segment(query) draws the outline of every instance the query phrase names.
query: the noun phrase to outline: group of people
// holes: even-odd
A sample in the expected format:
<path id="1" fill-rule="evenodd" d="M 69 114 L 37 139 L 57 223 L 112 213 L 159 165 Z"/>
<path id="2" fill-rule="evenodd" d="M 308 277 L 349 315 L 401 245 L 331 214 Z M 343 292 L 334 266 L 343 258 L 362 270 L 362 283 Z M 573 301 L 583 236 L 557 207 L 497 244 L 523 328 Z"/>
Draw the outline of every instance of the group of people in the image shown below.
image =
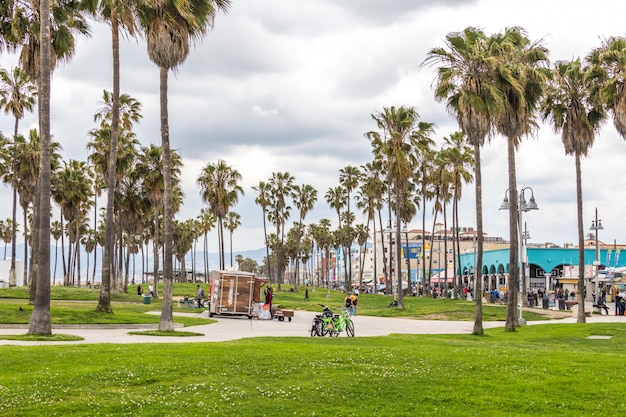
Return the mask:
<path id="1" fill-rule="evenodd" d="M 140 283 L 137 287 L 137 295 L 142 296 L 144 295 L 143 290 L 143 285 L 141 284 Z M 149 294 L 151 297 L 154 296 L 153 284 L 149 284 Z"/>

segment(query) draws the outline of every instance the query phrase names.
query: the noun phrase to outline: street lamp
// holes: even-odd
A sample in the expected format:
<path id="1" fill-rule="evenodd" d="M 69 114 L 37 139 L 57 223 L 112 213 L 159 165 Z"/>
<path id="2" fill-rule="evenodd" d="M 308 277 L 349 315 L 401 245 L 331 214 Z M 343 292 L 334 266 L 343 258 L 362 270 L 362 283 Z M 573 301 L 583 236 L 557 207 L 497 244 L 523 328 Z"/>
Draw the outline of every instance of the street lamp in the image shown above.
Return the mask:
<path id="1" fill-rule="evenodd" d="M 518 243 L 520 262 L 525 260 L 526 253 L 524 244 L 519 244 L 519 242 L 523 241 L 522 222 L 522 212 L 525 212 L 533 210 L 538 210 L 538 207 L 534 198 L 534 193 L 532 187 L 524 187 L 520 189 L 518 204 L 518 232 L 520 239 Z M 523 301 L 524 291 L 523 280 L 519 278 L 519 289 L 518 300 L 519 314 L 518 321 L 519 325 L 524 325 L 525 321 L 523 318 Z M 502 210 L 510 210 L 510 206 L 508 196 L 509 189 L 507 188 L 504 199 L 499 209 Z M 525 198 L 525 191 L 530 191 L 531 195 L 528 203 Z"/>
<path id="2" fill-rule="evenodd" d="M 591 225 L 590 230 L 595 230 L 595 240 L 596 258 L 594 262 L 595 270 L 595 275 L 596 287 L 595 291 L 596 297 L 595 304 L 598 305 L 600 304 L 599 299 L 599 274 L 600 258 L 599 251 L 598 230 L 602 230 L 604 229 L 601 223 L 601 220 L 598 219 L 598 210 L 596 206 L 595 213 L 595 218 L 592 222 L 592 227 Z M 599 310 L 599 306 L 597 309 Z"/>
<path id="3" fill-rule="evenodd" d="M 521 280 L 522 288 L 527 288 L 526 281 L 527 249 L 527 240 L 531 238 L 529 233 L 526 227 L 526 222 L 524 222 L 524 229 L 521 235 L 521 240 L 520 244 L 522 244 L 522 254 L 520 258 L 521 270 Z M 523 298 L 522 300 L 523 304 L 526 298 Z M 530 287 L 530 283 L 528 283 L 528 287 Z"/>

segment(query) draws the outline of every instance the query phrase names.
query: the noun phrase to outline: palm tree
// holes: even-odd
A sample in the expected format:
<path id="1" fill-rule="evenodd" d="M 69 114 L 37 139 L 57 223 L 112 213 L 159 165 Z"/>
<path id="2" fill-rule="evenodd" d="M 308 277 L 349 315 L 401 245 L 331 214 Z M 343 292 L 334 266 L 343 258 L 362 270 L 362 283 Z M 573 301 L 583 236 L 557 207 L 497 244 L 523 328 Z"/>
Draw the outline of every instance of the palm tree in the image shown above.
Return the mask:
<path id="1" fill-rule="evenodd" d="M 58 240 L 62 237 L 63 230 L 61 222 L 57 220 L 51 222 L 51 234 L 55 241 L 55 259 L 53 275 L 53 284 L 56 285 L 56 274 L 58 254 Z"/>
<path id="2" fill-rule="evenodd" d="M 200 193 L 202 200 L 209 205 L 211 211 L 217 219 L 218 225 L 218 238 L 220 250 L 220 268 L 222 271 L 225 267 L 224 256 L 224 234 L 223 232 L 224 220 L 231 208 L 235 206 L 238 201 L 239 196 L 244 194 L 242 187 L 239 184 L 242 178 L 239 172 L 224 161 L 220 159 L 216 164 L 208 163 L 202 170 L 196 182 L 201 189 Z"/>
<path id="3" fill-rule="evenodd" d="M 374 272 L 375 284 L 378 285 L 378 278 L 377 255 L 378 251 L 376 245 L 377 241 L 376 234 L 376 221 L 375 216 L 378 215 L 380 235 L 381 239 L 382 253 L 385 253 L 384 230 L 382 223 L 382 219 L 383 197 L 385 188 L 385 184 L 381 178 L 382 172 L 380 161 L 373 161 L 367 163 L 363 166 L 365 181 L 362 185 L 362 190 L 364 197 L 367 201 L 368 211 L 371 211 L 371 220 L 373 224 L 374 260 Z M 389 283 L 389 278 L 385 263 L 383 263 L 384 282 Z M 370 218 L 370 212 L 366 215 Z"/>
<path id="4" fill-rule="evenodd" d="M 30 81 L 27 74 L 17 67 L 10 73 L 4 69 L 0 69 L 0 108 L 7 114 L 11 113 L 15 119 L 13 140 L 13 151 L 15 151 L 19 122 L 24 116 L 26 112 L 31 112 L 35 106 L 37 90 L 35 85 Z M 13 198 L 12 207 L 12 221 L 13 229 L 11 234 L 12 238 L 12 245 L 11 262 L 9 274 L 9 286 L 16 286 L 15 269 L 16 247 L 16 238 L 17 232 L 15 229 L 17 225 L 17 191 L 16 176 L 12 175 Z M 12 162 L 14 173 L 15 171 L 15 158 Z"/>
<path id="5" fill-rule="evenodd" d="M 159 248 L 162 241 L 160 237 L 160 219 L 163 213 L 164 185 L 164 180 L 162 172 L 163 166 L 163 156 L 161 146 L 150 145 L 149 147 L 142 147 L 136 169 L 143 180 L 143 185 L 146 191 L 150 206 L 150 210 L 147 216 L 149 220 L 152 232 L 153 252 L 153 264 L 154 292 L 155 297 L 158 297 L 159 263 Z"/>
<path id="6" fill-rule="evenodd" d="M 589 75 L 593 78 L 595 85 L 592 92 L 593 100 L 601 104 L 612 113 L 614 126 L 622 138 L 626 139 L 626 37 L 612 37 L 603 41 L 602 46 L 592 50 L 586 59 L 591 66 L 592 73 Z"/>
<path id="7" fill-rule="evenodd" d="M 254 202 L 262 208 L 263 219 L 264 237 L 266 252 L 267 259 L 269 259 L 269 247 L 268 243 L 267 222 L 267 210 L 271 203 L 270 197 L 271 195 L 271 189 L 270 184 L 263 181 L 260 181 L 257 186 L 251 187 L 258 193 L 257 197 Z M 271 272 L 270 264 L 268 262 L 268 269 L 267 274 L 271 284 L 273 284 L 273 278 Z"/>
<path id="8" fill-rule="evenodd" d="M 448 272 L 448 241 L 447 208 L 449 203 L 452 199 L 451 187 L 453 183 L 453 177 L 451 167 L 451 163 L 446 149 L 442 149 L 436 155 L 434 163 L 434 167 L 431 178 L 434 182 L 433 186 L 435 191 L 434 203 L 435 203 L 434 209 L 435 213 L 431 238 L 431 248 L 432 246 L 432 239 L 434 239 L 436 222 L 438 212 L 442 213 L 444 228 L 444 250 L 443 265 L 438 265 L 439 271 L 439 279 L 442 289 L 447 288 Z M 443 282 L 442 279 L 442 271 L 443 273 Z M 440 235 L 437 239 L 441 239 Z M 431 256 L 431 262 L 433 261 Z"/>
<path id="9" fill-rule="evenodd" d="M 87 146 L 95 151 L 88 157 L 94 165 L 98 167 L 97 171 L 101 180 L 106 183 L 107 191 L 106 224 L 114 225 L 115 191 L 120 180 L 129 169 L 136 156 L 134 151 L 136 142 L 131 132 L 133 125 L 141 119 L 141 103 L 127 94 L 120 95 L 119 88 L 119 23 L 128 28 L 129 33 L 134 33 L 134 23 L 123 23 L 133 11 L 113 6 L 105 1 L 101 5 L 101 13 L 111 21 L 113 37 L 113 56 L 114 68 L 113 93 L 104 89 L 102 106 L 94 116 L 94 122 L 100 122 L 100 128 L 89 131 L 93 139 Z M 110 301 L 112 274 L 111 269 L 115 238 L 115 228 L 107 227 L 105 233 L 105 241 L 102 266 L 102 284 L 100 288 L 100 298 L 96 310 L 101 312 L 112 313 Z M 128 2 L 129 7 L 133 4 Z"/>
<path id="10" fill-rule="evenodd" d="M 51 210 L 50 203 L 51 192 L 50 151 L 51 138 L 50 131 L 50 96 L 51 56 L 50 42 L 44 40 L 51 39 L 50 0 L 40 0 L 41 29 L 39 34 L 44 41 L 41 45 L 40 61 L 41 75 L 39 79 L 39 123 L 41 134 L 41 150 L 39 190 L 38 197 L 40 202 L 37 206 L 40 212 L 36 217 L 34 234 L 38 236 L 39 246 L 37 250 L 39 259 L 38 264 L 40 268 L 37 273 L 34 308 L 30 320 L 28 334 L 51 335 L 50 292 L 50 223 L 49 214 Z"/>
<path id="11" fill-rule="evenodd" d="M 551 121 L 556 132 L 560 131 L 566 155 L 574 155 L 575 159 L 577 202 L 579 265 L 584 265 L 584 253 L 585 249 L 583 219 L 582 174 L 581 165 L 581 156 L 587 156 L 602 123 L 606 118 L 606 113 L 603 107 L 594 97 L 595 80 L 590 75 L 591 68 L 582 63 L 579 58 L 571 62 L 565 61 L 556 61 L 553 73 L 553 78 L 542 105 L 543 117 Z M 578 289 L 579 308 L 577 319 L 577 323 L 585 323 L 584 296 L 584 268 L 579 268 Z"/>
<path id="12" fill-rule="evenodd" d="M 138 14 L 147 39 L 147 47 L 150 60 L 159 67 L 160 75 L 160 96 L 161 136 L 163 152 L 164 196 L 163 228 L 164 232 L 164 259 L 163 266 L 164 288 L 164 300 L 161 318 L 159 326 L 159 330 L 173 330 L 172 307 L 171 299 L 172 295 L 172 266 L 171 262 L 172 254 L 171 244 L 173 231 L 172 226 L 173 216 L 169 128 L 167 103 L 168 75 L 169 71 L 178 67 L 185 61 L 189 53 L 189 46 L 190 40 L 200 39 L 213 25 L 214 18 L 218 10 L 227 11 L 230 5 L 230 0 L 192 0 L 184 2 L 180 2 L 173 0 L 163 0 L 156 2 L 142 2 L 139 8 Z"/>
<path id="13" fill-rule="evenodd" d="M 287 203 L 286 198 L 292 195 L 295 179 L 289 172 L 274 172 L 269 182 L 271 189 L 270 200 L 271 198 L 271 210 L 268 216 L 276 227 L 276 235 L 278 239 L 278 245 L 275 246 L 277 250 L 278 291 L 283 283 L 285 264 L 284 242 L 285 238 L 285 225 L 290 216 L 291 207 Z"/>
<path id="14" fill-rule="evenodd" d="M 28 220 L 28 212 L 31 205 L 35 206 L 36 199 L 38 196 L 37 192 L 39 173 L 39 169 L 41 154 L 41 142 L 39 133 L 36 129 L 31 129 L 27 140 L 19 134 L 16 138 L 13 157 L 15 161 L 11 164 L 15 169 L 16 182 L 19 198 L 19 203 L 23 211 L 25 243 L 30 242 L 26 237 L 29 230 L 33 229 Z M 60 143 L 51 140 L 50 147 L 50 156 L 51 172 L 55 171 L 60 166 Z M 24 275 L 24 282 L 30 284 L 30 290 L 31 300 L 34 300 L 36 288 L 33 281 L 36 277 L 32 275 L 30 280 L 27 279 L 28 267 L 28 244 L 24 245 L 24 258 L 25 262 Z M 33 250 L 31 254 L 31 260 L 30 264 L 32 269 L 36 266 L 35 258 L 37 251 Z M 32 239 L 33 245 L 36 239 Z"/>
<path id="15" fill-rule="evenodd" d="M 346 191 L 347 195 L 346 206 L 346 210 L 350 212 L 351 193 L 359 184 L 362 178 L 361 173 L 357 167 L 348 165 L 340 170 L 339 182 Z M 347 273 L 346 288 L 351 289 L 352 287 L 352 276 L 351 247 L 354 236 L 346 236 L 346 241 L 350 241 L 348 252 L 344 258 L 345 269 Z M 347 225 L 349 231 L 351 227 L 350 221 Z"/>
<path id="16" fill-rule="evenodd" d="M 225 225 L 224 225 L 229 232 L 230 236 L 229 240 L 230 246 L 230 263 L 231 269 L 233 266 L 233 260 L 232 237 L 233 233 L 241 224 L 241 216 L 237 213 L 230 211 L 227 215 L 225 221 Z"/>
<path id="17" fill-rule="evenodd" d="M 413 172 L 417 169 L 418 155 L 421 151 L 421 144 L 429 141 L 422 139 L 429 137 L 433 132 L 433 123 L 419 121 L 419 115 L 413 107 L 397 107 L 393 106 L 371 116 L 381 132 L 370 132 L 366 135 L 371 142 L 375 158 L 381 161 L 386 168 L 388 191 L 389 195 L 394 197 L 394 203 L 396 222 L 395 228 L 396 254 L 396 263 L 395 267 L 398 296 L 398 308 L 403 309 L 403 292 L 401 276 L 401 240 L 400 209 L 403 196 L 407 196 L 410 188 Z"/>
<path id="18" fill-rule="evenodd" d="M 491 50 L 491 41 L 481 30 L 469 27 L 463 31 L 450 33 L 446 36 L 445 47 L 432 48 L 423 64 L 441 65 L 437 68 L 437 77 L 435 85 L 435 98 L 440 101 L 445 101 L 449 112 L 455 116 L 461 130 L 468 138 L 473 147 L 475 184 L 477 241 L 477 265 L 478 271 L 474 290 L 476 302 L 475 318 L 473 330 L 474 335 L 484 335 L 482 320 L 482 261 L 484 241 L 483 222 L 481 161 L 480 150 L 492 130 L 494 117 L 499 113 L 504 105 L 503 95 L 493 84 L 493 70 L 497 62 Z"/>
<path id="19" fill-rule="evenodd" d="M 473 176 L 470 170 L 474 163 L 472 149 L 467 142 L 465 137 L 462 132 L 455 132 L 448 138 L 444 138 L 447 146 L 445 150 L 446 156 L 451 169 L 453 194 L 453 223 L 454 237 L 453 242 L 457 242 L 453 249 L 453 259 L 458 259 L 459 263 L 455 270 L 459 271 L 457 275 L 458 277 L 457 289 L 461 290 L 463 286 L 460 261 L 460 246 L 458 204 L 462 197 L 462 191 L 464 183 L 468 183 L 473 180 Z"/>
<path id="20" fill-rule="evenodd" d="M 209 269 L 208 258 L 208 234 L 215 226 L 216 219 L 212 212 L 206 208 L 202 208 L 200 214 L 198 218 L 200 231 L 202 232 L 204 237 L 203 242 L 203 250 L 204 258 L 203 256 L 204 273 L 205 283 L 207 282 Z"/>
<path id="21" fill-rule="evenodd" d="M 73 237 L 73 241 L 77 244 L 74 256 L 78 256 L 78 244 L 80 241 L 80 227 L 83 223 L 86 210 L 90 204 L 93 191 L 92 182 L 87 163 L 75 160 L 71 160 L 64 164 L 64 168 L 60 170 L 52 177 L 51 190 L 54 201 L 58 204 L 61 210 L 61 225 L 63 225 L 63 219 L 67 220 L 68 225 L 72 225 L 74 229 L 70 234 L 70 238 Z M 70 245 L 67 262 L 68 266 L 64 281 L 65 286 L 69 286 L 73 275 L 71 266 L 73 259 Z"/>
<path id="22" fill-rule="evenodd" d="M 302 184 L 301 186 L 295 185 L 293 189 L 293 193 L 294 203 L 299 213 L 299 224 L 303 224 L 308 213 L 312 210 L 317 199 L 317 191 L 313 186 L 306 184 Z M 302 234 L 298 234 L 296 244 L 298 258 L 302 251 Z M 296 278 L 299 278 L 299 263 L 296 263 Z"/>
<path id="23" fill-rule="evenodd" d="M 524 30 L 518 27 L 507 28 L 504 33 L 493 36 L 498 63 L 496 67 L 496 85 L 504 94 L 505 104 L 496 120 L 496 127 L 499 133 L 507 138 L 508 173 L 509 183 L 509 226 L 510 230 L 509 273 L 509 299 L 505 331 L 514 331 L 519 324 L 517 314 L 517 300 L 524 295 L 519 293 L 519 232 L 518 227 L 519 211 L 515 161 L 515 152 L 520 144 L 522 136 L 530 134 L 536 126 L 536 115 L 540 100 L 542 98 L 549 75 L 547 49 L 539 42 L 533 43 L 528 39 Z"/>

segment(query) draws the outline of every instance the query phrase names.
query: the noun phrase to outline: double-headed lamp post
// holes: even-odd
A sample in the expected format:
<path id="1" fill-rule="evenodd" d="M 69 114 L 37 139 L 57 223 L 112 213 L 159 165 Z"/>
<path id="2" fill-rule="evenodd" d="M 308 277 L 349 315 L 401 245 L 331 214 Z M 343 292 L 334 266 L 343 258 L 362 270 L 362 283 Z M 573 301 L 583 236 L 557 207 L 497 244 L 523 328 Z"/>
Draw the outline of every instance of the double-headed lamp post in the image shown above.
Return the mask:
<path id="1" fill-rule="evenodd" d="M 519 251 L 519 260 L 523 268 L 526 256 L 526 249 L 524 243 L 523 245 L 524 235 L 522 229 L 522 212 L 525 212 L 533 210 L 538 210 L 538 207 L 534 198 L 534 193 L 531 187 L 524 187 L 519 190 L 518 209 L 519 214 L 518 217 L 518 233 L 519 239 L 518 243 Z M 518 271 L 519 290 L 518 288 L 518 302 L 519 312 L 518 321 L 520 325 L 524 325 L 525 321 L 523 318 L 523 308 L 524 284 Z M 500 210 L 510 210 L 508 195 L 509 190 L 507 189 L 504 199 L 500 207 Z M 530 191 L 531 195 L 528 203 L 525 198 L 525 191 Z"/>
<path id="2" fill-rule="evenodd" d="M 595 289 L 596 299 L 595 301 L 596 305 L 599 305 L 599 272 L 600 260 L 599 249 L 598 230 L 602 230 L 604 229 L 598 216 L 598 210 L 596 206 L 595 213 L 595 218 L 592 222 L 592 227 L 591 225 L 590 230 L 595 230 L 595 244 L 596 256 L 594 261 L 595 273 Z"/>

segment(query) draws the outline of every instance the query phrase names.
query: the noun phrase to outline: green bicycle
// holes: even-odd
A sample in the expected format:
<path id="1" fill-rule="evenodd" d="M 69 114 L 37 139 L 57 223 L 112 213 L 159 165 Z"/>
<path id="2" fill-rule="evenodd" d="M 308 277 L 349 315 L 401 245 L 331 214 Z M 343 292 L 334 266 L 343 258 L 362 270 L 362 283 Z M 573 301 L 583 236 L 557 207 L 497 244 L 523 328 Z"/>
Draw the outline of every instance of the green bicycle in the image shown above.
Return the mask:
<path id="1" fill-rule="evenodd" d="M 328 335 L 331 337 L 338 337 L 341 332 L 345 330 L 347 335 L 350 337 L 355 337 L 354 325 L 348 314 L 347 310 L 344 308 L 341 309 L 339 314 L 335 314 L 330 308 L 322 304 L 319 305 L 323 308 L 322 314 L 315 315 L 310 332 L 312 337 L 318 336 L 322 337 Z"/>

